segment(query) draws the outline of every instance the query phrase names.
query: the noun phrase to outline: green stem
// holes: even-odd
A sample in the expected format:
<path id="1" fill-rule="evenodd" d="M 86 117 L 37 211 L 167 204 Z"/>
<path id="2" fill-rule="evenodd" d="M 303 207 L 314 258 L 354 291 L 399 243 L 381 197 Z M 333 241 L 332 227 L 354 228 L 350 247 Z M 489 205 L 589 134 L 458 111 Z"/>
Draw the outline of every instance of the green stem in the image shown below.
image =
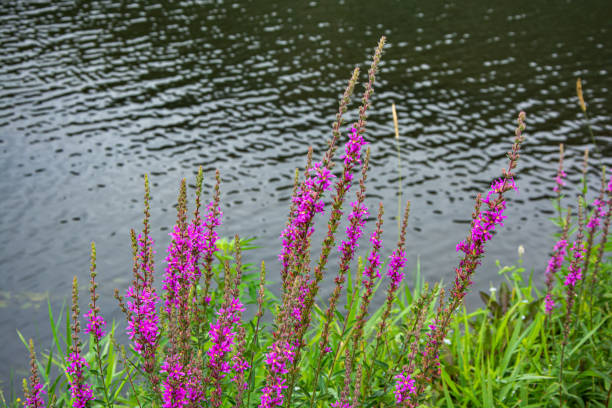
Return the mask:
<path id="1" fill-rule="evenodd" d="M 110 408 L 111 407 L 109 399 L 107 387 L 105 383 L 104 378 L 102 375 L 102 369 L 101 352 L 100 347 L 99 340 L 94 334 L 94 339 L 95 339 L 94 343 L 96 352 L 96 356 L 98 365 L 98 374 L 103 387 L 106 406 Z"/>
<path id="2" fill-rule="evenodd" d="M 254 346 L 252 345 L 258 345 L 258 333 L 260 321 L 260 316 L 258 316 L 257 320 L 256 327 L 251 348 Z M 254 367 L 253 363 L 255 352 L 256 351 L 252 350 L 250 363 L 251 371 L 250 369 L 249 379 L 249 383 L 251 383 L 250 378 L 255 375 L 254 372 Z M 250 405 L 251 388 L 249 384 L 249 386 L 247 394 L 247 405 L 245 406 L 249 407 Z"/>
<path id="3" fill-rule="evenodd" d="M 587 125 L 591 139 L 592 143 L 596 146 L 597 146 L 594 136 L 591 126 L 589 117 L 586 110 L 583 112 L 585 116 Z"/>

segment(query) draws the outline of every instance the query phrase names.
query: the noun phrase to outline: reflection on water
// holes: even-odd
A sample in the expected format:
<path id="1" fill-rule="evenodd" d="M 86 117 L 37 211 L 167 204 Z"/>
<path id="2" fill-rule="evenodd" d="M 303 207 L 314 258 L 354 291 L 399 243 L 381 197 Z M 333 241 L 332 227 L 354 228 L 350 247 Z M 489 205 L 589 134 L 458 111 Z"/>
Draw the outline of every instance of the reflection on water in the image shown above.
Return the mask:
<path id="1" fill-rule="evenodd" d="M 583 148 L 592 147 L 577 104 L 574 85 L 580 75 L 598 145 L 591 168 L 594 176 L 601 161 L 610 163 L 612 131 L 609 69 L 612 59 L 607 1 L 554 4 L 473 2 L 470 7 L 454 4 L 417 6 L 414 1 L 285 3 L 269 1 L 222 2 L 182 1 L 16 1 L 0 3 L 0 276 L 3 293 L 50 293 L 51 306 L 57 311 L 68 294 L 73 274 L 86 286 L 90 240 L 97 242 L 103 313 L 120 318 L 111 296 L 114 287 L 125 288 L 131 275 L 128 228 L 138 226 L 141 215 L 142 175 L 149 172 L 152 180 L 154 237 L 162 261 L 180 177 L 194 178 L 197 165 L 205 166 L 209 191 L 215 167 L 222 171 L 225 220 L 222 235 L 259 236 L 260 251 L 246 260 L 257 263 L 263 258 L 273 271 L 295 166 L 303 166 L 306 149 L 311 144 L 319 155 L 324 150 L 339 97 L 355 64 L 360 64 L 363 71 L 380 34 L 388 37 L 366 136 L 372 147 L 372 168 L 367 201 L 372 208 L 381 199 L 387 204 L 386 234 L 388 252 L 396 234 L 398 168 L 390 105 L 397 104 L 401 137 L 403 193 L 413 202 L 408 241 L 409 265 L 415 265 L 418 255 L 424 272 L 430 279 L 449 278 L 457 261 L 453 246 L 466 234 L 474 198 L 499 172 L 512 139 L 515 116 L 520 109 L 527 111 L 527 140 L 520 163 L 519 194 L 512 197 L 503 236 L 491 242 L 489 256 L 475 281 L 479 290 L 499 281 L 493 261 L 514 262 L 519 243 L 526 247 L 525 265 L 539 274 L 552 244 L 549 201 L 559 141 L 567 144 L 570 181 L 577 182 Z M 23 308 L 10 302 L 0 309 L 1 378 L 7 380 L 9 368 L 25 370 L 27 355 L 14 330 L 43 340 L 48 332 L 44 308 Z"/>

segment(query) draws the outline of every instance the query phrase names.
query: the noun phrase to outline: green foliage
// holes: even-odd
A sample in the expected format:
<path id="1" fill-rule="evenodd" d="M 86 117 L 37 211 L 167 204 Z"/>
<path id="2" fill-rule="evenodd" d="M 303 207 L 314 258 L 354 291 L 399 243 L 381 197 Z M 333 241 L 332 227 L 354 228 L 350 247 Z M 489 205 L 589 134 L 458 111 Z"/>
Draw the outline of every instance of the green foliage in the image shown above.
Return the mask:
<path id="1" fill-rule="evenodd" d="M 544 311 L 543 293 L 534 286 L 533 273 L 527 274 L 522 265 L 498 267 L 504 281 L 497 290 L 479 294 L 485 305 L 469 313 L 464 307 L 455 317 L 441 355 L 441 379 L 430 388 L 427 404 L 440 407 L 517 407 L 560 406 L 560 394 L 568 406 L 605 407 L 612 381 L 609 363 L 612 359 L 612 314 L 610 310 L 612 261 L 608 258 L 601 263 L 598 284 L 594 285 L 593 304 L 588 301 L 577 302 L 580 315 L 575 317 L 564 362 L 564 381 L 559 385 L 560 350 L 563 333 L 564 303 L 548 318 Z M 356 352 L 356 356 L 368 356 L 362 362 L 373 367 L 371 377 L 363 380 L 361 388 L 371 387 L 373 391 L 361 407 L 394 407 L 393 378 L 397 369 L 406 363 L 410 326 L 414 319 L 414 305 L 426 287 L 418 265 L 414 270 L 412 290 L 406 284 L 396 299 L 383 351 L 377 359 L 369 360 L 378 321 L 383 307 L 372 311 L 364 329 L 364 341 Z M 139 355 L 132 349 L 124 360 L 115 340 L 115 324 L 101 342 L 102 372 L 103 384 L 99 378 L 92 338 L 84 347 L 84 356 L 91 368 L 85 380 L 90 384 L 97 398 L 91 406 L 106 406 L 101 396 L 105 387 L 108 391 L 111 406 L 118 407 L 155 406 L 155 402 L 139 368 Z M 363 267 L 361 266 L 348 274 L 346 303 L 331 326 L 330 347 L 317 386 L 317 407 L 326 407 L 338 399 L 344 380 L 344 355 L 358 311 Z M 47 396 L 56 399 L 56 407 L 72 406 L 65 372 L 67 352 L 71 344 L 69 312 L 67 308 L 54 316 L 49 304 L 49 321 L 53 338 L 53 347 L 42 353 L 37 365 Z M 247 343 L 246 356 L 252 356 L 253 367 L 247 381 L 253 391 L 248 407 L 256 407 L 259 403 L 257 392 L 265 383 L 264 355 L 272 340 L 268 323 L 262 322 L 255 337 L 256 320 L 252 319 L 245 324 Z M 316 305 L 307 345 L 301 361 L 302 376 L 295 385 L 293 407 L 309 406 L 312 379 L 317 360 L 321 328 L 324 322 L 324 310 Z M 211 293 L 211 306 L 223 296 L 223 263 L 229 260 L 231 271 L 236 272 L 233 240 L 220 240 L 220 249 L 213 269 L 216 286 Z M 245 304 L 257 306 L 259 271 L 245 263 L 240 295 Z M 279 301 L 267 288 L 263 304 L 266 315 L 274 315 Z M 205 331 L 201 331 L 200 348 L 205 351 L 210 345 Z M 560 277 L 555 289 L 555 297 L 562 300 L 564 287 Z M 8 402 L 0 399 L 2 407 L 16 407 L 21 405 L 16 398 Z M 242 250 L 254 249 L 253 240 L 242 240 Z M 429 305 L 428 316 L 433 318 L 436 300 Z M 214 321 L 216 308 L 210 306 L 208 319 Z M 605 251 L 612 250 L 609 239 Z M 380 280 L 373 293 L 380 289 Z M 565 266 L 559 276 L 567 273 Z M 580 284 L 588 285 L 588 278 Z M 592 253 L 599 251 L 596 244 Z M 27 342 L 19 332 L 25 346 Z"/>

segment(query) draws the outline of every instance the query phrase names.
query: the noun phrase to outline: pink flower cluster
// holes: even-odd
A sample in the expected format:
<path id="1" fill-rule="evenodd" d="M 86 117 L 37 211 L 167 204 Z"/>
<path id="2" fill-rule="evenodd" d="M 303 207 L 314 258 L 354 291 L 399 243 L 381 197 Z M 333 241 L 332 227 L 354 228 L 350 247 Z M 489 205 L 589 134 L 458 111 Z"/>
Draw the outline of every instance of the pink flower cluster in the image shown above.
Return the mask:
<path id="1" fill-rule="evenodd" d="M 211 324 L 208 334 L 214 345 L 206 352 L 209 357 L 208 367 L 210 367 L 212 376 L 219 379 L 224 378 L 226 374 L 230 372 L 230 366 L 229 362 L 225 361 L 225 357 L 232 352 L 237 333 L 236 328 L 240 325 L 241 313 L 245 310 L 242 303 L 236 298 L 232 298 L 228 307 L 221 307 L 217 313 L 218 317 L 217 323 Z M 217 391 L 220 393 L 220 387 Z"/>
<path id="2" fill-rule="evenodd" d="M 546 313 L 550 314 L 555 306 L 555 302 L 552 298 L 551 291 L 552 291 L 554 275 L 559 271 L 561 267 L 566 254 L 568 244 L 566 239 L 561 239 L 555 244 L 552 255 L 548 263 L 546 270 L 546 283 L 548 290 L 545 300 Z"/>
<path id="3" fill-rule="evenodd" d="M 168 373 L 163 383 L 163 392 L 162 396 L 164 408 L 181 408 L 192 404 L 196 404 L 200 401 L 204 400 L 204 394 L 200 382 L 201 373 L 188 367 L 184 367 L 180 362 L 178 356 L 174 355 L 167 358 L 161 366 L 161 373 Z"/>
<path id="4" fill-rule="evenodd" d="M 175 225 L 172 233 L 169 234 L 173 240 L 168 248 L 168 254 L 166 258 L 167 264 L 165 271 L 163 288 L 168 293 L 165 302 L 166 311 L 170 314 L 173 308 L 176 310 L 187 305 L 182 305 L 181 290 L 184 287 L 190 287 L 199 277 L 198 259 L 200 254 L 204 248 L 204 238 L 202 226 L 192 222 L 187 226 L 186 231 L 182 231 L 180 225 Z"/>
<path id="5" fill-rule="evenodd" d="M 567 240 L 562 239 L 556 243 L 553 249 L 553 255 L 549 261 L 546 270 L 547 278 L 554 275 L 560 269 L 564 259 L 568 245 Z"/>
<path id="6" fill-rule="evenodd" d="M 85 333 L 92 333 L 99 341 L 103 337 L 105 333 L 102 329 L 106 324 L 103 318 L 99 315 L 91 308 L 84 316 L 87 321 L 87 326 L 85 329 Z"/>
<path id="7" fill-rule="evenodd" d="M 346 229 L 347 240 L 343 240 L 341 245 L 338 248 L 344 257 L 348 257 L 350 253 L 353 254 L 358 245 L 358 241 L 362 234 L 362 229 L 366 222 L 366 218 L 369 214 L 367 207 L 363 206 L 357 201 L 350 204 L 353 209 L 348 217 L 349 225 Z"/>
<path id="8" fill-rule="evenodd" d="M 553 299 L 552 300 L 552 295 L 549 293 L 548 293 L 545 298 L 545 309 L 547 314 L 551 314 L 555 306 L 555 303 Z"/>
<path id="9" fill-rule="evenodd" d="M 306 283 L 299 287 L 299 292 L 297 298 L 291 312 L 292 317 L 295 319 L 296 324 L 300 324 L 302 318 L 302 314 L 305 307 L 305 303 L 307 296 L 309 292 L 309 287 Z"/>
<path id="10" fill-rule="evenodd" d="M 497 225 L 503 225 L 503 220 L 507 217 L 502 214 L 506 208 L 505 200 L 502 199 L 500 203 L 495 207 L 491 207 L 493 194 L 500 194 L 512 187 L 516 190 L 516 186 L 512 178 L 504 185 L 503 179 L 497 179 L 491 186 L 486 198 L 482 199 L 482 203 L 487 204 L 490 208 L 479 213 L 472 225 L 470 245 L 464 240 L 459 243 L 456 248 L 457 252 L 461 251 L 467 254 L 478 256 L 484 252 L 483 244 L 492 238 L 492 233 Z"/>
<path id="11" fill-rule="evenodd" d="M 553 187 L 553 191 L 557 193 L 561 191 L 561 187 L 565 186 L 566 182 L 562 179 L 568 175 L 561 169 L 559 169 L 555 181 L 555 186 Z"/>
<path id="12" fill-rule="evenodd" d="M 35 383 L 31 388 L 33 389 L 29 390 L 29 395 L 24 403 L 24 407 L 29 408 L 41 408 L 45 406 L 44 400 L 42 398 L 42 394 L 44 394 L 43 385 L 39 383 Z"/>
<path id="13" fill-rule="evenodd" d="M 381 248 L 382 244 L 379 236 L 377 236 L 377 231 L 374 231 L 370 237 L 370 241 L 373 245 L 373 249 L 367 259 L 371 265 L 363 271 L 363 275 L 367 277 L 370 281 L 374 281 L 374 277 L 380 278 L 380 273 L 378 268 L 381 264 L 379 252 Z"/>
<path id="14" fill-rule="evenodd" d="M 399 286 L 404 276 L 402 269 L 405 265 L 407 260 L 405 253 L 403 249 L 397 248 L 390 257 L 389 268 L 387 275 L 391 280 L 391 287 L 394 292 Z"/>
<path id="15" fill-rule="evenodd" d="M 88 384 L 84 383 L 84 371 L 83 367 L 89 367 L 84 358 L 77 353 L 74 352 L 69 355 L 67 360 L 68 364 L 67 371 L 71 377 L 69 381 L 70 385 L 71 395 L 74 400 L 73 408 L 85 408 L 88 402 L 94 399 L 92 390 Z"/>
<path id="16" fill-rule="evenodd" d="M 575 287 L 577 281 L 581 280 L 582 276 L 580 264 L 584 258 L 585 252 L 584 244 L 581 242 L 575 242 L 572 247 L 572 262 L 570 263 L 569 272 L 566 277 L 564 282 L 565 286 Z"/>
<path id="17" fill-rule="evenodd" d="M 163 408 L 179 408 L 187 405 L 186 397 L 187 393 L 184 380 L 186 376 L 186 373 L 181 363 L 175 358 L 165 360 L 161 367 L 161 372 L 168 374 L 163 383 Z"/>
<path id="18" fill-rule="evenodd" d="M 470 279 L 472 273 L 476 267 L 480 262 L 479 258 L 484 254 L 484 244 L 492 238 L 492 234 L 497 225 L 503 225 L 503 220 L 507 217 L 502 214 L 506 208 L 506 202 L 502 195 L 506 191 L 513 189 L 517 190 L 514 180 L 511 178 L 505 180 L 499 179 L 493 182 L 490 189 L 485 198 L 480 201 L 489 208 L 479 211 L 472 223 L 472 227 L 469 238 L 460 242 L 456 247 L 457 252 L 462 252 L 466 255 L 460 262 L 459 266 L 456 270 L 455 285 L 455 296 L 461 298 L 465 297 L 467 286 L 472 283 Z M 497 194 L 497 199 L 493 200 L 493 194 Z"/>
<path id="19" fill-rule="evenodd" d="M 158 325 L 159 319 L 156 310 L 156 306 L 158 298 L 155 292 L 146 287 L 141 289 L 140 293 L 137 295 L 134 286 L 129 286 L 125 297 L 133 299 L 126 302 L 128 309 L 131 313 L 130 319 L 128 323 L 127 333 L 129 337 L 134 343 L 135 350 L 141 354 L 146 347 L 153 347 L 156 343 L 159 332 Z"/>
<path id="20" fill-rule="evenodd" d="M 406 401 L 410 400 L 410 395 L 416 395 L 415 381 L 410 375 L 403 372 L 396 376 L 395 377 L 396 381 L 395 388 L 394 392 L 396 400 L 396 404 L 401 404 Z"/>
<path id="21" fill-rule="evenodd" d="M 221 224 L 222 213 L 218 207 L 216 201 L 211 201 L 207 207 L 207 213 L 204 219 L 204 226 L 198 216 L 185 228 L 177 224 L 170 235 L 172 240 L 167 250 L 168 254 L 166 258 L 167 264 L 165 271 L 163 289 L 167 291 L 165 303 L 166 311 L 170 314 L 172 309 L 176 310 L 188 308 L 183 290 L 190 287 L 200 280 L 201 274 L 199 263 L 201 256 L 205 259 L 212 259 L 212 255 L 218 250 L 218 235 L 215 228 Z"/>
<path id="22" fill-rule="evenodd" d="M 343 160 L 346 174 L 345 177 L 348 181 L 352 180 L 353 175 L 346 170 L 349 170 L 356 165 L 361 165 L 361 147 L 368 143 L 363 140 L 363 136 L 359 133 L 355 127 L 352 127 L 349 136 L 349 141 L 345 145 L 345 153 L 339 158 Z"/>
<path id="23" fill-rule="evenodd" d="M 211 257 L 215 252 L 219 250 L 218 245 L 217 247 L 218 235 L 215 228 L 222 224 L 221 223 L 223 213 L 220 209 L 216 201 L 212 201 L 207 206 L 207 213 L 204 219 L 205 221 L 205 228 L 203 232 L 203 245 L 202 249 L 204 258 L 207 259 Z M 197 278 L 199 278 L 198 274 Z"/>
<path id="24" fill-rule="evenodd" d="M 206 228 L 204 232 L 204 247 L 203 249 L 205 254 L 211 254 L 219 249 L 216 242 L 220 239 L 215 228 L 221 225 L 221 219 L 223 216 L 223 212 L 217 206 L 216 201 L 211 201 L 206 207 L 206 217 L 204 217 L 204 224 Z"/>
<path id="25" fill-rule="evenodd" d="M 587 228 L 593 231 L 600 226 L 602 219 L 606 216 L 606 212 L 605 207 L 606 203 L 602 200 L 596 198 L 593 203 L 595 207 L 594 212 L 587 224 Z"/>
<path id="26" fill-rule="evenodd" d="M 281 234 L 283 248 L 279 256 L 282 266 L 285 271 L 289 268 L 290 258 L 298 251 L 303 240 L 312 234 L 313 229 L 310 225 L 315 213 L 323 212 L 324 208 L 324 204 L 320 197 L 322 192 L 331 188 L 331 180 L 334 176 L 327 167 L 325 167 L 320 163 L 315 163 L 314 166 L 308 169 L 305 182 L 299 189 L 297 193 L 292 199 L 295 209 L 291 216 L 291 222 Z M 305 233 L 305 237 L 300 236 Z"/>
<path id="27" fill-rule="evenodd" d="M 128 287 L 126 294 L 126 306 L 130 313 L 128 321 L 127 333 L 129 337 L 134 343 L 135 350 L 141 354 L 147 349 L 147 353 L 152 352 L 155 347 L 159 333 L 158 324 L 159 319 L 157 314 L 156 307 L 158 301 L 158 297 L 152 285 L 152 260 L 150 258 L 154 252 L 152 249 L 153 245 L 153 241 L 147 236 L 139 235 L 137 242 L 139 249 L 137 256 L 136 274 L 138 277 L 136 284 Z"/>
<path id="28" fill-rule="evenodd" d="M 278 341 L 271 346 L 265 360 L 268 367 L 271 378 L 268 379 L 267 384 L 263 389 L 261 399 L 260 408 L 268 408 L 276 406 L 282 406 L 284 402 L 283 390 L 287 388 L 286 381 L 282 376 L 288 373 L 288 367 L 293 363 L 295 356 L 295 346 L 287 342 Z"/>

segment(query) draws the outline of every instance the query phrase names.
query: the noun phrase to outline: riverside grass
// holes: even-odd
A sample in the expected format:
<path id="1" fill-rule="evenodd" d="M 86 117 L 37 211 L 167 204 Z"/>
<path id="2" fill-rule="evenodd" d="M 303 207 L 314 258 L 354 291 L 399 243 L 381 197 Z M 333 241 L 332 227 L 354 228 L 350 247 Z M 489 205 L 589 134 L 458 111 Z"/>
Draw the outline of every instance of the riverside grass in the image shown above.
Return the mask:
<path id="1" fill-rule="evenodd" d="M 598 219 L 582 264 L 570 262 L 572 250 L 556 272 L 549 290 L 539 290 L 534 284 L 534 274 L 544 275 L 545 259 L 540 271 L 525 272 L 520 258 L 517 266 L 498 266 L 504 281 L 497 290 L 480 294 L 485 306 L 469 313 L 462 304 L 472 279 L 479 279 L 477 269 L 492 231 L 501 224 L 506 203 L 504 194 L 515 188 L 514 173 L 525 126 L 522 112 L 506 170 L 484 198 L 478 195 L 469 236 L 457 246 L 463 256 L 452 287 L 445 291 L 441 283 L 429 288 L 417 263 L 410 286 L 403 277 L 407 257 L 404 252 L 405 226 L 408 220 L 408 201 L 397 245 L 388 263 L 381 260 L 380 232 L 384 226 L 383 205 L 379 204 L 376 230 L 369 240 L 360 239 L 368 210 L 365 204 L 369 150 L 362 156 L 367 115 L 384 40 L 376 48 L 357 122 L 351 128 L 342 158 L 343 169 L 336 178 L 331 171 L 343 120 L 359 72 L 356 68 L 341 101 L 328 150 L 318 163 L 311 149 L 301 180 L 296 176 L 289 218 L 283 237 L 281 298 L 268 291 L 264 264 L 260 269 L 242 260 L 256 258 L 253 239 L 219 239 L 214 229 L 221 221 L 219 177 L 206 211 L 201 211 L 202 171 L 197 172 L 194 215 L 188 220 L 186 181 L 181 182 L 177 219 L 163 277 L 164 289 L 159 295 L 154 284 L 153 242 L 150 238 L 149 185 L 145 177 L 145 218 L 141 235 L 132 232 L 134 281 L 125 298 L 116 294 L 128 320 L 131 342 L 127 348 L 115 340 L 116 329 L 125 330 L 126 323 L 101 328 L 95 285 L 104 285 L 103 273 L 95 279 L 95 249 L 92 245 L 91 286 L 91 312 L 87 313 L 89 340 L 80 346 L 78 299 L 73 295 L 73 317 L 68 309 L 55 315 L 48 306 L 54 347 L 35 354 L 33 344 L 20 337 L 31 351 L 31 377 L 25 381 L 23 402 L 13 395 L 1 398 L 4 407 L 28 406 L 149 407 L 359 407 L 426 406 L 467 407 L 606 406 L 610 405 L 612 329 L 610 298 L 612 291 L 609 229 L 612 185 L 603 178 L 600 196 L 607 202 L 592 209 L 583 200 L 584 221 Z M 318 250 L 311 247 L 313 220 L 323 208 L 321 199 L 326 190 L 334 190 L 328 232 L 313 268 L 311 258 Z M 323 275 L 336 272 L 327 268 L 327 260 L 339 241 L 345 267 L 336 276 L 337 289 L 343 294 L 327 301 L 316 294 Z M 560 216 L 553 220 L 571 241 L 576 240 L 578 220 L 563 208 L 565 198 L 560 191 L 555 200 Z M 344 239 L 336 232 L 353 178 L 361 168 L 361 178 Z M 370 301 L 378 292 L 388 300 L 378 309 L 370 309 Z M 356 245 L 370 246 L 369 257 L 354 259 Z M 82 362 L 78 379 L 70 367 L 75 351 Z M 573 280 L 569 302 L 564 282 L 571 270 Z M 247 307 L 258 313 L 250 321 L 241 316 Z M 544 300 L 547 294 L 555 304 L 548 314 Z M 93 391 L 84 398 L 73 389 Z"/>

